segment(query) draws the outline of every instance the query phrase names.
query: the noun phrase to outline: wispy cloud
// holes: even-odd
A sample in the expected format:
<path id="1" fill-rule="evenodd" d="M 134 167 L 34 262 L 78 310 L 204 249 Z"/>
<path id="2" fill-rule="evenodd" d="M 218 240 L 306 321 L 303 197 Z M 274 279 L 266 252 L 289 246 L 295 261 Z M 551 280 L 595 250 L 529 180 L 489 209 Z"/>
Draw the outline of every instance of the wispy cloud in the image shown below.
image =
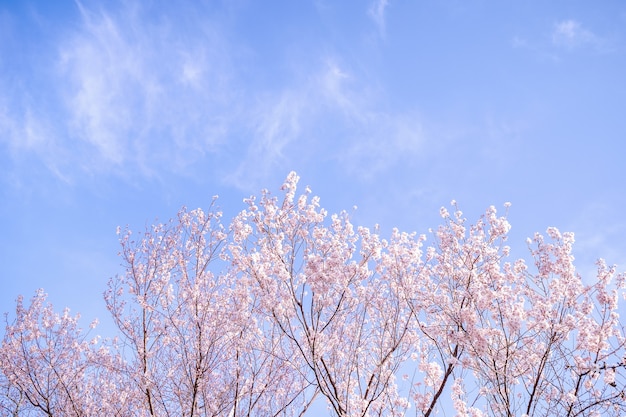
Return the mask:
<path id="1" fill-rule="evenodd" d="M 337 160 L 347 173 L 365 179 L 369 178 L 389 168 L 402 159 L 416 154 L 422 149 L 424 136 L 420 117 L 416 112 L 409 110 L 393 112 L 380 106 L 381 95 L 367 89 L 366 83 L 350 70 L 348 66 L 335 57 L 323 59 L 320 65 L 304 76 L 305 82 L 299 80 L 279 93 L 265 95 L 254 112 L 253 137 L 246 154 L 239 162 L 236 169 L 227 179 L 242 188 L 254 188 L 265 181 L 262 177 L 277 167 L 304 165 L 322 160 Z"/>
<path id="2" fill-rule="evenodd" d="M 416 156 L 423 147 L 425 137 L 421 119 L 417 114 L 411 112 L 395 115 L 387 113 L 370 112 L 367 116 L 365 121 L 356 132 L 352 133 L 350 144 L 347 148 L 345 153 L 339 154 L 338 158 L 350 172 L 363 179 L 371 179 L 395 165 L 405 163 Z"/>
<path id="3" fill-rule="evenodd" d="M 244 127 L 243 140 L 236 141 L 239 149 L 227 156 L 228 164 L 222 171 L 222 175 L 225 181 L 239 188 L 247 190 L 255 190 L 263 186 L 273 170 L 280 166 L 286 166 L 288 161 L 295 162 L 289 155 L 287 148 L 302 136 L 302 125 L 306 123 L 308 118 L 313 118 L 311 104 L 306 102 L 306 91 L 291 91 L 287 90 L 280 93 L 264 93 L 261 98 L 246 114 L 245 120 L 240 120 Z M 284 171 L 287 172 L 294 167 L 285 167 Z"/>
<path id="4" fill-rule="evenodd" d="M 75 138 L 86 141 L 95 147 L 102 162 L 117 165 L 131 163 L 148 172 L 154 169 L 148 161 L 159 160 L 159 165 L 165 163 L 173 169 L 178 167 L 195 152 L 202 154 L 223 140 L 225 113 L 235 92 L 228 88 L 229 59 L 222 44 L 224 40 L 218 31 L 199 30 L 206 22 L 189 17 L 191 26 L 197 25 L 192 34 L 166 20 L 162 25 L 151 24 L 141 19 L 142 11 L 134 7 L 115 15 L 102 11 L 95 12 L 81 7 L 83 22 L 81 30 L 62 44 L 60 68 L 62 77 L 67 84 L 65 97 L 70 116 L 69 130 Z"/>
<path id="5" fill-rule="evenodd" d="M 11 156 L 17 161 L 28 160 L 24 156 L 30 154 L 34 155 L 45 167 L 59 179 L 65 182 L 71 182 L 71 178 L 64 173 L 63 168 L 69 157 L 68 152 L 59 145 L 55 129 L 47 118 L 41 116 L 34 104 L 13 102 L 11 107 L 0 99 L 0 144 L 4 144 Z M 15 175 L 11 181 L 14 185 L 19 186 L 15 181 Z M 4 174 L 8 174 L 9 167 L 5 167 Z M 4 86 L 0 82 L 0 90 Z M 9 92 L 9 87 L 4 90 Z M 31 165 L 28 169 L 34 169 Z"/>
<path id="6" fill-rule="evenodd" d="M 481 155 L 490 163 L 504 168 L 511 163 L 511 155 L 518 153 L 523 142 L 524 133 L 528 126 L 522 121 L 518 119 L 503 119 L 491 113 L 486 115 L 485 122 L 484 132 L 481 144 Z"/>
<path id="7" fill-rule="evenodd" d="M 368 14 L 372 19 L 376 25 L 381 36 L 385 36 L 386 32 L 386 22 L 385 11 L 389 4 L 389 0 L 375 0 L 370 6 L 368 9 Z"/>
<path id="8" fill-rule="evenodd" d="M 584 25 L 579 20 L 573 19 L 565 19 L 555 23 L 549 28 L 547 33 L 540 37 L 516 35 L 511 39 L 511 45 L 515 48 L 528 50 L 542 57 L 555 62 L 561 61 L 561 54 L 564 52 L 583 51 L 591 51 L 599 53 L 609 53 L 615 51 L 615 46 L 611 39 L 603 36 L 593 31 Z"/>
<path id="9" fill-rule="evenodd" d="M 553 45 L 570 49 L 589 45 L 595 47 L 601 46 L 602 40 L 595 34 L 589 30 L 583 27 L 581 23 L 576 20 L 568 19 L 555 23 L 552 30 L 551 39 Z"/>
<path id="10" fill-rule="evenodd" d="M 245 139 L 238 144 L 241 151 L 232 155 L 231 167 L 226 168 L 223 175 L 226 181 L 242 189 L 253 190 L 268 182 L 268 178 L 276 168 L 283 167 L 286 172 L 305 162 L 317 152 L 312 135 L 315 123 L 324 107 L 331 103 L 325 96 L 325 87 L 320 77 L 307 72 L 304 76 L 298 77 L 277 90 L 268 90 L 257 93 L 255 98 L 248 98 L 248 108 L 241 114 L 240 122 L 243 127 Z M 322 136 L 317 141 L 325 141 Z"/>
<path id="11" fill-rule="evenodd" d="M 102 8 L 89 8 L 78 2 L 80 22 L 50 41 L 56 43 L 56 51 L 45 61 L 33 68 L 34 74 L 16 75 L 19 85 L 28 85 L 32 76 L 42 81 L 41 89 L 31 89 L 25 94 L 21 88 L 6 88 L 4 100 L 0 105 L 0 131 L 4 141 L 16 157 L 24 152 L 39 155 L 49 168 L 63 178 L 79 177 L 84 174 L 111 173 L 124 176 L 155 175 L 164 171 L 184 173 L 188 166 L 216 149 L 225 140 L 233 115 L 237 113 L 237 89 L 231 82 L 233 71 L 230 58 L 234 48 L 228 44 L 218 22 L 212 21 L 210 14 L 187 9 L 184 27 L 165 14 L 156 21 L 146 20 L 147 11 L 141 5 L 129 3 L 114 11 Z"/>
<path id="12" fill-rule="evenodd" d="M 365 177 L 389 168 L 399 158 L 417 152 L 422 140 L 421 119 L 410 109 L 391 109 L 384 106 L 384 92 L 372 90 L 372 83 L 338 55 L 330 53 L 306 63 L 291 61 L 292 71 L 277 85 L 249 90 L 247 75 L 237 68 L 246 67 L 236 59 L 255 60 L 244 53 L 246 46 L 232 41 L 227 28 L 207 11 L 183 10 L 185 25 L 163 13 L 158 20 L 146 20 L 147 11 L 142 4 L 127 4 L 118 10 L 84 6 L 79 1 L 80 23 L 58 37 L 56 58 L 39 76 L 47 80 L 47 94 L 55 105 L 54 111 L 46 104 L 29 103 L 18 108 L 10 99 L 0 104 L 0 128 L 11 139 L 14 152 L 32 152 L 45 159 L 51 170 L 64 178 L 80 178 L 85 175 L 118 175 L 126 178 L 158 176 L 162 173 L 193 175 L 199 164 L 206 165 L 224 181 L 246 189 L 268 182 L 266 177 L 279 168 L 292 169 L 317 159 L 340 160 L 345 171 Z M 381 1 L 372 9 L 373 17 L 383 26 L 386 1 Z"/>
<path id="13" fill-rule="evenodd" d="M 599 200 L 592 200 L 583 202 L 574 210 L 575 215 L 567 226 L 567 230 L 575 232 L 576 242 L 573 247 L 577 267 L 587 282 L 593 283 L 597 270 L 595 263 L 599 257 L 604 258 L 609 265 L 617 264 L 620 271 L 626 270 L 626 246 L 621 238 L 626 231 L 626 223 L 622 221 L 615 222 L 607 219 L 619 218 L 619 204 L 614 203 L 612 196 Z"/>
<path id="14" fill-rule="evenodd" d="M 385 170 L 406 156 L 414 155 L 422 148 L 424 136 L 421 117 L 413 109 L 403 109 L 399 111 L 393 111 L 377 104 L 383 98 L 379 92 L 369 90 L 363 81 L 352 75 L 333 61 L 328 61 L 324 72 L 319 76 L 320 88 L 332 109 L 333 105 L 344 120 L 345 125 L 351 127 L 345 134 L 345 145 L 332 157 L 341 161 L 346 169 L 362 178 L 368 178 Z"/>

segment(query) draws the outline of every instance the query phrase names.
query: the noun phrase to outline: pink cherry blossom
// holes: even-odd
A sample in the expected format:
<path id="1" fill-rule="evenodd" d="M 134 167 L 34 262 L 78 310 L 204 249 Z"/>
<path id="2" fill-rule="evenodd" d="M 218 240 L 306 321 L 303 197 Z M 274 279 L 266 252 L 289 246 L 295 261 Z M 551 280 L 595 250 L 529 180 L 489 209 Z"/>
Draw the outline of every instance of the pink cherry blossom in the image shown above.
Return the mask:
<path id="1" fill-rule="evenodd" d="M 626 275 L 599 259 L 596 277 L 581 277 L 573 261 L 574 234 L 551 227 L 529 239 L 526 259 L 510 259 L 508 202 L 503 214 L 491 205 L 475 223 L 468 223 L 455 201 L 440 210 L 442 224 L 427 235 L 394 230 L 384 237 L 377 227 L 353 226 L 349 213 L 328 214 L 307 186 L 299 195 L 297 174 L 289 174 L 278 197 L 266 190 L 245 200 L 245 208 L 226 225 L 215 199 L 208 209 L 181 210 L 175 219 L 150 227 L 141 234 L 118 228 L 125 273 L 110 280 L 103 298 L 119 331 L 110 339 L 93 334 L 99 321 L 93 320 L 86 332 L 79 327 L 79 318 L 67 309 L 56 313 L 40 289 L 27 306 L 19 296 L 14 315 L 7 315 L 5 335 L 0 348 L 0 415 L 37 416 L 309 416 L 313 402 L 323 398 L 331 415 L 341 417 L 432 416 L 455 409 L 458 416 L 618 416 L 626 414 L 626 336 L 618 313 L 624 294 Z"/>

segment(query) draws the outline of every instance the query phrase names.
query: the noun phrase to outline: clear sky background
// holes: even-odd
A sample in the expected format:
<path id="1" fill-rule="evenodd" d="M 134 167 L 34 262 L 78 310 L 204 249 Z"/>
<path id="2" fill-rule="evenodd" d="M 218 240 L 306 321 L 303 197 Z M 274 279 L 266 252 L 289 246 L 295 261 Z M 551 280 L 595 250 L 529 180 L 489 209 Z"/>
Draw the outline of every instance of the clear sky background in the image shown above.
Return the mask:
<path id="1" fill-rule="evenodd" d="M 602 257 L 626 270 L 626 3 L 622 1 L 490 1 L 486 0 L 266 1 L 10 1 L 0 1 L 0 311 L 11 311 L 18 293 L 29 297 L 42 286 L 55 306 L 82 312 L 86 324 L 97 315 L 107 333 L 107 313 L 101 296 L 108 278 L 121 272 L 116 227 L 128 225 L 135 230 L 174 217 L 180 206 L 207 207 L 215 194 L 228 219 L 245 207 L 241 200 L 265 187 L 276 192 L 290 170 L 295 170 L 331 213 L 357 206 L 353 221 L 365 227 L 380 223 L 384 235 L 393 227 L 424 233 L 440 224 L 439 208 L 454 199 L 472 222 L 491 204 L 500 208 L 510 200 L 511 243 L 517 256 L 526 256 L 525 238 L 550 226 L 577 233 L 575 252 L 580 272 L 592 278 L 595 258 Z"/>

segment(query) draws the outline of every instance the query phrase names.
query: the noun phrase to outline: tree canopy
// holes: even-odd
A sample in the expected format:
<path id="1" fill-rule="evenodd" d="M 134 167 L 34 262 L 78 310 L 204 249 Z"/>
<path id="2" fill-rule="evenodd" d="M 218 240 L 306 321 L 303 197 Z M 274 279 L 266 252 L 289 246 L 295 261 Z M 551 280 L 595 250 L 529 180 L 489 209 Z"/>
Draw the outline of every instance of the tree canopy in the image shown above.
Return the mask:
<path id="1" fill-rule="evenodd" d="M 316 399 L 324 399 L 332 416 L 430 416 L 454 407 L 458 416 L 619 416 L 626 413 L 624 331 L 618 311 L 626 276 L 599 259 L 596 276 L 583 278 L 577 273 L 572 256 L 573 235 L 550 228 L 528 240 L 528 259 L 510 259 L 508 243 L 509 221 L 492 206 L 471 226 L 456 205 L 441 209 L 442 224 L 428 236 L 394 230 L 385 238 L 377 230 L 354 226 L 346 212 L 329 216 L 308 188 L 298 195 L 296 173 L 288 175 L 279 198 L 266 191 L 245 201 L 246 207 L 226 226 L 215 203 L 206 210 L 181 210 L 175 219 L 134 235 L 130 230 L 120 231 L 121 255 L 126 272 L 109 280 L 104 299 L 119 333 L 113 339 L 103 339 L 79 328 L 77 316 L 55 312 L 40 289 L 27 306 L 20 296 L 14 315 L 7 315 L 5 335 L 0 350 L 0 411 L 6 416 L 303 416 Z"/>

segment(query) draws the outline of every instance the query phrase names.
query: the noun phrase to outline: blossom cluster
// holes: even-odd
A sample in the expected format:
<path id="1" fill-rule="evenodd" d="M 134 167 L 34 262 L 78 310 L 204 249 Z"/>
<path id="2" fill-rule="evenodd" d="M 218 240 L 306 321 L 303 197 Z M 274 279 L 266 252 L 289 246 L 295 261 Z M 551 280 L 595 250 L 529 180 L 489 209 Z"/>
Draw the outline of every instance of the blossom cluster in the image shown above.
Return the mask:
<path id="1" fill-rule="evenodd" d="M 623 415 L 626 411 L 625 333 L 617 312 L 626 277 L 600 259 L 596 279 L 582 279 L 573 264 L 574 235 L 549 228 L 529 241 L 529 259 L 511 260 L 507 238 L 511 224 L 492 206 L 473 224 L 468 224 L 456 202 L 440 211 L 444 223 L 428 237 L 395 229 L 385 238 L 375 229 L 353 226 L 347 212 L 329 216 L 308 188 L 298 196 L 298 175 L 290 173 L 282 188 L 282 199 L 266 191 L 245 201 L 246 207 L 226 226 L 215 203 L 206 210 L 181 210 L 177 218 L 135 235 L 129 230 L 118 230 L 126 273 L 111 279 L 103 296 L 119 332 L 112 340 L 91 336 L 97 322 L 85 333 L 68 310 L 56 314 L 40 289 L 27 307 L 19 297 L 14 319 L 8 320 L 0 352 L 0 415 L 67 416 L 302 416 L 320 398 L 325 400 L 331 416 L 432 416 L 453 406 L 458 416 L 544 416 Z"/>

